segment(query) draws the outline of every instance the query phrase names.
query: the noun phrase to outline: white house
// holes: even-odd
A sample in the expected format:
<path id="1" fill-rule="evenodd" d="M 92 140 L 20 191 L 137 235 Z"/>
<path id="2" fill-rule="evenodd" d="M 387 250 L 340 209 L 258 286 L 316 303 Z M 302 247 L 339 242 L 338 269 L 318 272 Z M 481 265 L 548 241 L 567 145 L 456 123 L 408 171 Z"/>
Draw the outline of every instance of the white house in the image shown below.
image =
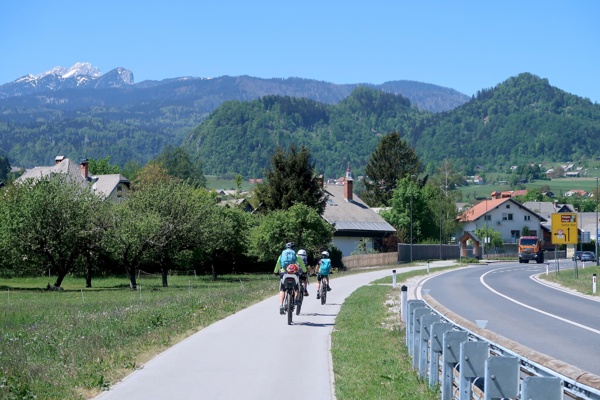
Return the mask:
<path id="1" fill-rule="evenodd" d="M 547 220 L 511 198 L 501 198 L 499 199 L 485 200 L 467 210 L 457 217 L 457 221 L 461 223 L 463 232 L 473 232 L 476 230 L 487 226 L 499 232 L 504 243 L 516 243 L 521 234 L 522 229 L 527 226 L 531 235 L 536 235 L 543 238 L 542 223 Z"/>

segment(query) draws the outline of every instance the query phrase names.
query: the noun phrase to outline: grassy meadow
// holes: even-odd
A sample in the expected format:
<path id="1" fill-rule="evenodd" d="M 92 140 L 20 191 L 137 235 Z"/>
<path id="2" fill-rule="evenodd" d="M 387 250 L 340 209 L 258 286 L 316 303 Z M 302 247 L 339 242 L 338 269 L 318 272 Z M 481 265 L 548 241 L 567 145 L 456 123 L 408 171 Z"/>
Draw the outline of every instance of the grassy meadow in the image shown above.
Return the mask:
<path id="1" fill-rule="evenodd" d="M 63 285 L 65 291 L 46 291 L 48 278 L 22 279 L 0 279 L 0 399 L 76 399 L 89 398 L 138 367 L 154 355 L 208 325 L 274 294 L 278 285 L 272 275 L 230 275 L 213 282 L 210 277 L 170 276 L 170 287 L 163 288 L 159 277 L 139 278 L 140 291 L 129 290 L 127 278 L 94 279 L 92 288 L 85 288 L 84 278 L 67 277 Z"/>

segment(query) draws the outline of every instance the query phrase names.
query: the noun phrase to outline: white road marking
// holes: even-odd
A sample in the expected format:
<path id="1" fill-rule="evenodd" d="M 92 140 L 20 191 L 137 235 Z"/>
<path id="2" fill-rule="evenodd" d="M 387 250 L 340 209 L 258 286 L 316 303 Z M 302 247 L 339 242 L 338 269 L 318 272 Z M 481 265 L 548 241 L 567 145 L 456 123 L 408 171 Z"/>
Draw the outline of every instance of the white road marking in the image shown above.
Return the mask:
<path id="1" fill-rule="evenodd" d="M 491 270 L 481 275 L 480 280 L 481 284 L 489 290 L 494 293 L 514 303 L 531 310 L 547 316 L 592 332 L 593 333 L 600 335 L 600 331 L 584 325 L 578 323 L 555 315 L 525 304 L 507 296 L 495 290 L 485 283 L 484 279 L 486 275 L 493 272 L 499 270 Z"/>

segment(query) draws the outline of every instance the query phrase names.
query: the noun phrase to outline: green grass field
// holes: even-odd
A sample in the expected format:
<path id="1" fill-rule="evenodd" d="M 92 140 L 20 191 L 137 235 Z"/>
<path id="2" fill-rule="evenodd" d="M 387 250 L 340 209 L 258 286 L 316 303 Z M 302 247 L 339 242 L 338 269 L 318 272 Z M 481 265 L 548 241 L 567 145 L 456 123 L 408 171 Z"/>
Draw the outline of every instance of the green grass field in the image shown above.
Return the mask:
<path id="1" fill-rule="evenodd" d="M 0 312 L 2 324 L 0 343 L 0 399 L 76 399 L 89 398 L 135 369 L 156 354 L 198 330 L 274 294 L 277 286 L 271 275 L 230 275 L 215 282 L 208 277 L 171 276 L 169 288 L 163 288 L 159 277 L 139 279 L 140 291 L 129 290 L 127 278 L 94 279 L 94 288 L 85 289 L 83 278 L 66 277 L 63 291 L 45 291 L 49 278 L 21 279 L 0 279 Z"/>

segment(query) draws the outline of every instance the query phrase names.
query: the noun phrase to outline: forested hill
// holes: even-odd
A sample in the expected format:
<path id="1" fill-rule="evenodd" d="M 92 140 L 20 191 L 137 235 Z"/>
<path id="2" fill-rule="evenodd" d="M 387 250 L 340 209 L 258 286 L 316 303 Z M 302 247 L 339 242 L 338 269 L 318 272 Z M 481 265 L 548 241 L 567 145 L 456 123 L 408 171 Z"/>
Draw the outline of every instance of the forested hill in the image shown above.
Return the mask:
<path id="1" fill-rule="evenodd" d="M 188 133 L 226 100 L 251 101 L 264 96 L 273 95 L 307 98 L 327 104 L 335 104 L 347 97 L 359 84 L 337 84 L 301 78 L 277 79 L 264 79 L 246 76 L 224 76 L 210 79 L 196 78 L 177 78 L 160 81 L 146 81 L 119 88 L 74 88 L 23 95 L 14 95 L 0 100 L 0 147 L 6 151 L 13 166 L 29 167 L 51 163 L 55 156 L 61 154 L 74 159 L 111 157 L 112 162 L 122 165 L 131 159 L 143 164 L 155 157 L 167 144 L 180 145 Z M 414 81 L 392 81 L 380 85 L 363 84 L 374 89 L 404 95 L 418 108 L 434 112 L 449 110 L 465 103 L 470 98 L 452 89 Z"/>
<path id="2" fill-rule="evenodd" d="M 510 165 L 547 161 L 555 162 L 600 157 L 600 106 L 551 86 L 547 81 L 531 74 L 522 74 L 509 79 L 493 88 L 480 91 L 475 98 L 457 109 L 438 114 L 420 112 L 410 107 L 409 101 L 403 97 L 379 92 L 366 88 L 358 88 L 346 99 L 337 105 L 327 105 L 308 100 L 269 96 L 253 102 L 226 102 L 194 130 L 185 142 L 185 146 L 203 160 L 206 173 L 240 173 L 245 176 L 260 176 L 276 145 L 287 146 L 291 143 L 304 144 L 311 150 L 318 170 L 325 172 L 326 177 L 337 177 L 345 171 L 347 162 L 351 163 L 354 172 L 362 173 L 370 154 L 375 148 L 381 135 L 397 130 L 418 153 L 423 163 L 431 170 L 445 158 L 452 160 L 458 170 L 471 174 L 479 164 L 489 171 L 505 170 Z"/>
<path id="3" fill-rule="evenodd" d="M 448 158 L 454 160 L 468 172 L 478 165 L 485 166 L 489 170 L 520 164 L 548 161 L 555 162 L 586 159 L 600 156 L 600 105 L 551 86 L 547 80 L 528 73 L 510 78 L 491 89 L 480 91 L 471 101 L 453 110 L 435 115 L 419 122 L 406 139 L 414 145 L 422 158 L 428 162 Z"/>
<path id="4" fill-rule="evenodd" d="M 356 172 L 363 169 L 372 151 L 376 147 L 381 135 L 397 130 L 408 131 L 418 119 L 427 115 L 412 108 L 409 100 L 403 97 L 359 86 L 352 94 L 337 105 L 328 105 L 310 100 L 287 97 L 269 96 L 250 102 L 226 102 L 211 114 L 209 118 L 192 131 L 183 145 L 203 161 L 204 172 L 213 174 L 236 173 L 251 177 L 262 177 L 263 172 L 277 146 L 287 147 L 291 144 L 305 145 L 310 149 L 319 172 L 323 172 L 328 178 L 343 174 L 349 161 Z"/>

